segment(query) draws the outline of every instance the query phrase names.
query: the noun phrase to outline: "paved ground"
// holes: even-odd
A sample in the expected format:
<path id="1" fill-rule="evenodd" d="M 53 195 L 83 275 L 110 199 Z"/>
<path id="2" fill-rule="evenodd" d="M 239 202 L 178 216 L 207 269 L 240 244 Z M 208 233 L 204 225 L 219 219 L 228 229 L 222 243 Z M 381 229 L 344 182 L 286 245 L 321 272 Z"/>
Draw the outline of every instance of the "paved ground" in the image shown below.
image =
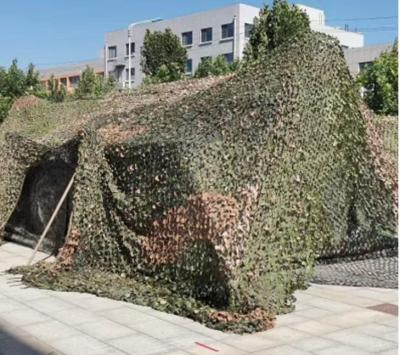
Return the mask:
<path id="1" fill-rule="evenodd" d="M 104 354 L 177 354 L 266 354 L 270 355 L 333 354 L 347 355 L 368 354 L 397 354 L 397 331 L 398 327 L 397 308 L 397 290 L 375 288 L 313 285 L 306 291 L 297 292 L 296 312 L 278 317 L 276 327 L 270 331 L 242 336 L 214 331 L 190 320 L 126 303 L 74 292 L 66 293 L 27 288 L 13 275 L 1 274 L 0 279 L 0 355 L 65 354 L 77 355 Z M 9 243 L 0 246 L 0 271 L 16 265 L 25 264 L 32 250 Z"/>

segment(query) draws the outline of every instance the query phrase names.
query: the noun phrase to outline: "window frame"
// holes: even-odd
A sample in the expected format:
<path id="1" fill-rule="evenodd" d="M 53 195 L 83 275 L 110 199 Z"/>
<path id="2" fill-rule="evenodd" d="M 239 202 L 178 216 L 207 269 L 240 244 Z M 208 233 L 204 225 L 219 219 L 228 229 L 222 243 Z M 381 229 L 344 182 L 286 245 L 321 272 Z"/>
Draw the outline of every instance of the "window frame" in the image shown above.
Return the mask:
<path id="1" fill-rule="evenodd" d="M 225 53 L 223 54 L 224 58 L 228 65 L 229 64 L 233 64 L 234 62 L 234 53 L 232 52 L 228 52 L 230 53 Z M 230 57 L 231 55 L 232 59 L 230 62 L 228 59 L 228 55 Z"/>
<path id="2" fill-rule="evenodd" d="M 136 74 L 135 67 L 131 67 L 131 81 L 134 81 L 135 75 Z M 125 81 L 129 82 L 129 68 L 125 68 Z"/>
<path id="3" fill-rule="evenodd" d="M 244 25 L 245 29 L 244 27 L 245 38 L 247 39 L 250 38 L 252 29 L 254 28 L 254 24 L 249 23 L 245 23 Z M 247 29 L 250 27 L 250 30 Z"/>
<path id="4" fill-rule="evenodd" d="M 192 58 L 188 58 L 186 61 L 185 66 L 185 75 L 193 75 L 193 60 Z M 187 70 L 187 64 L 190 63 L 190 71 Z"/>
<path id="5" fill-rule="evenodd" d="M 116 59 L 118 55 L 117 46 L 108 46 L 108 59 Z M 113 51 L 115 51 L 115 56 L 111 56 L 110 53 Z"/>
<path id="6" fill-rule="evenodd" d="M 221 25 L 221 40 L 229 40 L 234 38 L 235 34 L 234 22 L 232 20 L 232 22 L 224 24 Z M 229 26 L 232 28 L 232 35 L 230 36 L 224 36 L 224 27 L 226 27 Z M 229 34 L 229 29 L 228 32 L 227 34 Z"/>
<path id="7" fill-rule="evenodd" d="M 182 46 L 187 47 L 192 46 L 193 44 L 193 31 L 185 31 L 187 32 L 182 32 L 181 35 L 181 40 Z M 185 35 L 189 35 L 190 34 L 191 43 L 184 43 L 184 41 Z"/>
<path id="8" fill-rule="evenodd" d="M 200 32 L 200 43 L 203 44 L 211 43 L 213 40 L 213 27 L 208 27 L 206 28 L 202 28 Z M 211 39 L 203 40 L 203 33 L 210 33 L 204 31 L 208 31 L 210 30 L 211 35 Z"/>
<path id="9" fill-rule="evenodd" d="M 129 43 L 130 42 L 126 43 L 125 48 L 125 56 L 128 57 L 129 55 Z M 131 43 L 131 56 L 135 54 L 135 42 L 131 42 L 130 45 Z"/>

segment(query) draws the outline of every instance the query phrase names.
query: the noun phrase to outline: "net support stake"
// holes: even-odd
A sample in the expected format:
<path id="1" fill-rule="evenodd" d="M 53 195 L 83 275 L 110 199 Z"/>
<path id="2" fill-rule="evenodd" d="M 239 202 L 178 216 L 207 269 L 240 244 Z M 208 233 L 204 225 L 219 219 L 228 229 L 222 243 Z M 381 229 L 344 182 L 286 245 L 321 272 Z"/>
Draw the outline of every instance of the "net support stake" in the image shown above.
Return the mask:
<path id="1" fill-rule="evenodd" d="M 35 248 L 31 256 L 28 261 L 27 265 L 30 266 L 38 250 L 41 245 L 51 226 L 60 209 L 72 186 L 75 177 L 75 173 L 74 173 L 71 178 L 66 188 L 53 213 L 37 243 Z"/>

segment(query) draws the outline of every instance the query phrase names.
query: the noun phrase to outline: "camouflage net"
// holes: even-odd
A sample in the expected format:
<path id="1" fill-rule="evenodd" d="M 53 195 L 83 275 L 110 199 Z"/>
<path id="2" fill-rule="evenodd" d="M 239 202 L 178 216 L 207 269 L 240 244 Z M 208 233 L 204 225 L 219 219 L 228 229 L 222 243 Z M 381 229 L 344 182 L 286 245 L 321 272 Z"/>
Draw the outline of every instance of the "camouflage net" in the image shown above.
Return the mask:
<path id="1" fill-rule="evenodd" d="M 166 86 L 150 87 L 124 98 L 129 101 L 129 109 L 123 110 L 117 105 L 106 114 L 98 114 L 118 97 L 103 103 L 83 120 L 79 135 L 71 129 L 61 144 L 79 136 L 79 150 L 73 196 L 72 231 L 55 265 L 39 264 L 32 268 L 19 269 L 28 284 L 55 289 L 84 291 L 153 307 L 157 309 L 190 317 L 218 329 L 242 332 L 263 330 L 272 326 L 274 314 L 292 311 L 295 289 L 307 287 L 316 258 L 361 253 L 396 244 L 395 233 L 396 210 L 393 184 L 381 174 L 368 141 L 367 126 L 339 44 L 333 37 L 312 33 L 272 51 L 261 61 L 245 67 L 233 76 L 205 81 L 188 81 Z M 24 138 L 4 134 L 0 140 L 4 174 L 0 177 L 0 223 L 5 222 L 18 197 L 26 168 L 34 163 L 59 140 L 59 125 L 46 133 L 46 144 L 31 143 L 26 132 Z"/>

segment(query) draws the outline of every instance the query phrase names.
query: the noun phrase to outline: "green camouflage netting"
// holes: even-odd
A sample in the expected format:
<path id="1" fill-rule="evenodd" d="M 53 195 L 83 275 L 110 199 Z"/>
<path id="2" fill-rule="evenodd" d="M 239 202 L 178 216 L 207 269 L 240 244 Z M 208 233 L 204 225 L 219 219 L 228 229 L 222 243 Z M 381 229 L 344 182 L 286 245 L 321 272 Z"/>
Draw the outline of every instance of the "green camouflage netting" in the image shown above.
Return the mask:
<path id="1" fill-rule="evenodd" d="M 240 332 L 267 329 L 275 314 L 292 310 L 295 290 L 307 286 L 317 257 L 369 251 L 393 245 L 396 217 L 393 181 L 386 181 L 379 173 L 368 142 L 366 125 L 360 110 L 360 104 L 338 42 L 327 35 L 312 33 L 274 50 L 259 62 L 245 67 L 233 76 L 201 82 L 190 81 L 139 90 L 136 94 L 122 96 L 132 107 L 126 110 L 119 108 L 117 97 L 98 104 L 87 102 L 70 122 L 57 117 L 57 126 L 50 120 L 49 127 L 42 135 L 31 129 L 10 135 L 7 121 L 0 137 L 2 168 L 0 183 L 0 223 L 5 223 L 17 201 L 27 167 L 36 163 L 45 152 L 78 139 L 79 143 L 73 198 L 72 230 L 56 265 L 41 265 L 21 270 L 27 283 L 57 289 L 87 291 L 190 317 L 215 328 Z M 60 106 L 52 105 L 47 116 L 60 114 Z"/>

